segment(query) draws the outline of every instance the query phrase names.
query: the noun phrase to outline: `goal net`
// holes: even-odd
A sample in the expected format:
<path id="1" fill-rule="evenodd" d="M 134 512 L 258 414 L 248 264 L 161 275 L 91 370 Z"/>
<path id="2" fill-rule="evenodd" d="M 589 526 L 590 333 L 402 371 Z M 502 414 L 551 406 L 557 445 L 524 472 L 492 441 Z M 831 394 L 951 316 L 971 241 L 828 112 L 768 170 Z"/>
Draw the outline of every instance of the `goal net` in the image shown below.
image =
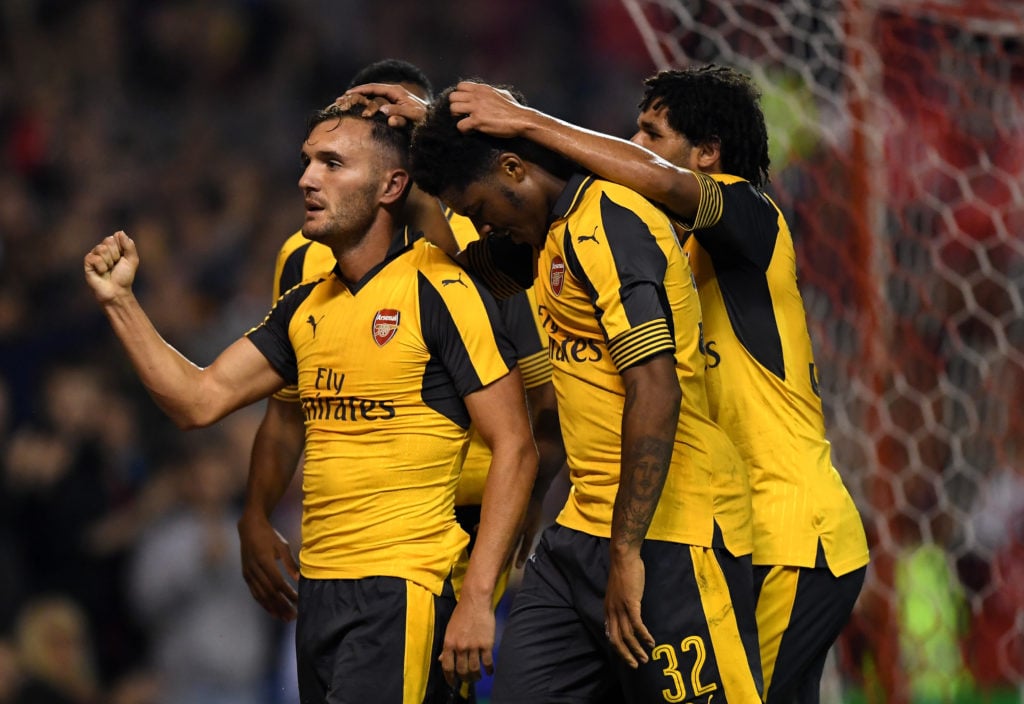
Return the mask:
<path id="1" fill-rule="evenodd" d="M 814 343 L 834 460 L 865 516 L 874 559 L 854 617 L 840 642 L 838 667 L 845 690 L 870 701 L 976 701 L 980 693 L 1016 701 L 1024 687 L 1024 210 L 1024 3 L 985 0 L 622 0 L 657 69 L 713 62 L 732 66 L 751 74 L 761 87 L 771 142 L 772 180 L 768 189 L 788 217 L 796 241 L 800 281 Z"/>

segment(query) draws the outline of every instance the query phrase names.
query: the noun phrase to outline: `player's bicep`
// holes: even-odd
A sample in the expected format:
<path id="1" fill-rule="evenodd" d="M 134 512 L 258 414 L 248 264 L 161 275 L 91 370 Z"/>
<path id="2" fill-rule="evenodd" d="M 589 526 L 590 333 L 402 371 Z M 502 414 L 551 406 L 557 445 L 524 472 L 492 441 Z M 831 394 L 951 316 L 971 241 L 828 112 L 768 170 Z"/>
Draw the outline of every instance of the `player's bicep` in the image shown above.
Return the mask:
<path id="1" fill-rule="evenodd" d="M 285 382 L 268 360 L 248 338 L 243 337 L 228 347 L 205 369 L 199 380 L 199 397 L 212 415 L 219 417 L 269 395 L 283 386 Z"/>
<path id="2" fill-rule="evenodd" d="M 533 444 L 524 388 L 522 379 L 517 368 L 513 368 L 507 374 L 487 385 L 465 396 L 464 400 L 473 425 L 492 452 L 498 452 L 503 448 L 521 452 L 524 446 Z"/>

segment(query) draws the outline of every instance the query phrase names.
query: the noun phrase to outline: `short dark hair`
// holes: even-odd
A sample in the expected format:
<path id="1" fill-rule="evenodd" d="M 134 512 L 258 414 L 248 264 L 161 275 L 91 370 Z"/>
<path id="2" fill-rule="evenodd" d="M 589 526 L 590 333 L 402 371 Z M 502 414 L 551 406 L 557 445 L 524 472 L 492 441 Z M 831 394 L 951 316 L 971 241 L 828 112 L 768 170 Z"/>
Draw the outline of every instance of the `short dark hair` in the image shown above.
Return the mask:
<path id="1" fill-rule="evenodd" d="M 411 128 L 399 128 L 388 126 L 388 117 L 379 112 L 366 118 L 363 114 L 364 105 L 354 105 L 347 109 L 343 109 L 335 103 L 312 113 L 307 120 L 306 139 L 318 125 L 329 120 L 355 119 L 364 120 L 371 124 L 371 138 L 381 146 L 391 150 L 398 157 L 403 168 L 408 164 L 411 136 Z"/>
<path id="2" fill-rule="evenodd" d="M 764 115 L 760 106 L 761 93 L 749 77 L 730 67 L 710 64 L 681 70 L 664 70 L 646 79 L 644 95 L 639 105 L 640 110 L 666 106 L 669 126 L 696 146 L 718 141 L 721 154 L 721 167 L 725 173 L 742 177 L 761 189 L 769 182 L 768 138 Z"/>
<path id="3" fill-rule="evenodd" d="M 401 59 L 388 58 L 369 64 L 355 74 L 347 87 L 349 89 L 355 86 L 370 83 L 400 84 L 405 83 L 416 85 L 423 89 L 429 100 L 433 93 L 433 87 L 431 82 L 423 71 L 415 65 Z"/>
<path id="4" fill-rule="evenodd" d="M 479 180 L 489 172 L 502 152 L 514 152 L 525 160 L 535 163 L 559 177 L 568 178 L 577 168 L 572 162 L 528 140 L 520 138 L 510 139 L 493 137 L 474 131 L 463 134 L 456 125 L 463 116 L 451 114 L 449 101 L 453 86 L 445 89 L 430 105 L 424 121 L 416 127 L 412 139 L 410 172 L 415 183 L 424 191 L 435 196 L 448 189 L 463 190 L 470 184 Z M 519 102 L 525 102 L 517 91 L 506 86 L 499 86 L 510 91 Z"/>

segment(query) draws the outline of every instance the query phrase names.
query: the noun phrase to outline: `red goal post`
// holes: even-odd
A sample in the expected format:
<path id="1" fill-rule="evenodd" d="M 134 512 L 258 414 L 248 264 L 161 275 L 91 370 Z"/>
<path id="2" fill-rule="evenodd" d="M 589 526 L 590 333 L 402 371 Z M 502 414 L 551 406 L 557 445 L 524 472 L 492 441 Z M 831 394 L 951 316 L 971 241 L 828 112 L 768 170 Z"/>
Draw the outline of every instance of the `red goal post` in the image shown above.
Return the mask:
<path id="1" fill-rule="evenodd" d="M 977 692 L 1024 690 L 1024 2 L 979 0 L 622 0 L 657 69 L 713 62 L 734 66 L 752 75 L 762 88 L 771 141 L 772 177 L 768 190 L 787 214 L 796 239 L 800 281 L 814 342 L 834 460 L 865 515 L 874 559 L 856 617 L 844 639 L 844 673 L 865 689 L 869 701 L 907 701 L 918 695 L 950 701 Z M 944 559 L 929 564 L 929 549 Z"/>

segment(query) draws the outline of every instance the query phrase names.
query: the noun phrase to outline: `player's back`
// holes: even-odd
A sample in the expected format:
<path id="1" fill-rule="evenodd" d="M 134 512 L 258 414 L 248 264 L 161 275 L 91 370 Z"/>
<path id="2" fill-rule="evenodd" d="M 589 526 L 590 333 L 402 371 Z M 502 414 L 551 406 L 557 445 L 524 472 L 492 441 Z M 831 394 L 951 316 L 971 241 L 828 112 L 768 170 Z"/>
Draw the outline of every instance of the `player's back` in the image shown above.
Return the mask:
<path id="1" fill-rule="evenodd" d="M 709 192 L 718 189 L 708 212 L 698 212 L 698 227 L 685 246 L 697 282 L 704 318 L 704 333 L 708 364 L 707 385 L 713 416 L 732 439 L 751 470 L 755 520 L 755 563 L 813 567 L 820 536 L 830 566 L 838 575 L 867 563 L 867 549 L 861 518 L 831 460 L 810 337 L 796 273 L 796 257 L 791 234 L 782 213 L 769 198 L 738 177 L 717 174 L 702 177 Z"/>

